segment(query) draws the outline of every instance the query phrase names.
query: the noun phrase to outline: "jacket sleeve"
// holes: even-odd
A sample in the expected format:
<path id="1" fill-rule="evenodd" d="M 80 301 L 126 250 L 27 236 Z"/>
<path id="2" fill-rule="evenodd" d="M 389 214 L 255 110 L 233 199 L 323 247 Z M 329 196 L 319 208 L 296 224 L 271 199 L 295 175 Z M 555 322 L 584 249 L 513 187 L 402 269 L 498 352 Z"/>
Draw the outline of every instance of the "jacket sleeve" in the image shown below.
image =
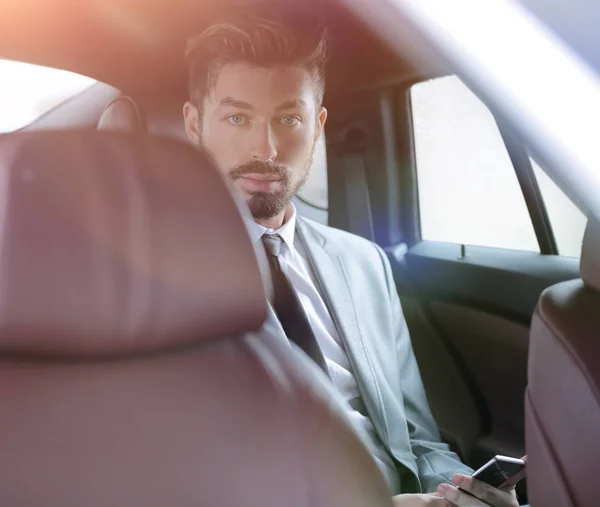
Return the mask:
<path id="1" fill-rule="evenodd" d="M 412 451 L 416 461 L 422 492 L 434 492 L 440 483 L 449 482 L 455 473 L 471 474 L 473 470 L 463 464 L 458 456 L 450 450 L 447 444 L 441 442 L 440 434 L 430 409 L 413 349 L 406 321 L 404 317 L 388 258 L 381 249 L 377 247 L 384 266 L 386 279 L 394 325 L 397 355 L 400 375 L 399 386 L 402 394 Z"/>

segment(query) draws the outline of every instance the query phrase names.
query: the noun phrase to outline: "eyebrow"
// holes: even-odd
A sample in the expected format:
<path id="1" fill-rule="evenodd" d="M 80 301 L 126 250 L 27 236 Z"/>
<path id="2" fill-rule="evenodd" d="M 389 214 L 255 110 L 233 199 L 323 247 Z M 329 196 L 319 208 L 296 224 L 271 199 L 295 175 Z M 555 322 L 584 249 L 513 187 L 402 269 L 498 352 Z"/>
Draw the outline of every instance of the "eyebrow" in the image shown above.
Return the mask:
<path id="1" fill-rule="evenodd" d="M 276 109 L 276 111 L 280 111 L 285 110 L 298 108 L 299 109 L 307 109 L 308 105 L 304 100 L 300 99 L 295 99 L 297 100 L 290 100 L 286 101 L 279 105 Z"/>
<path id="2" fill-rule="evenodd" d="M 250 103 L 232 98 L 231 97 L 227 97 L 223 99 L 222 99 L 220 103 L 220 105 L 225 106 L 230 106 L 242 109 L 253 110 L 254 108 Z"/>
<path id="3" fill-rule="evenodd" d="M 305 100 L 299 99 L 293 100 L 288 100 L 282 103 L 276 107 L 275 111 L 280 111 L 298 108 L 299 109 L 307 109 L 308 105 Z M 226 97 L 220 101 L 220 106 L 231 106 L 236 108 L 250 110 L 254 110 L 254 106 L 247 102 L 235 99 L 231 97 Z"/>

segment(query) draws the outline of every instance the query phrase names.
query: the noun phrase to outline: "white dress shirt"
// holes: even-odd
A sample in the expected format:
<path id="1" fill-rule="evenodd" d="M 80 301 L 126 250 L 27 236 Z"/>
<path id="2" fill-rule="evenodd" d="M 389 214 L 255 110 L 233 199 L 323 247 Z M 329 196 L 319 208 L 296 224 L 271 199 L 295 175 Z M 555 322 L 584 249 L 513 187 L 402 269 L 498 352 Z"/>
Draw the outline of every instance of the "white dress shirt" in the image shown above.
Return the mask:
<path id="1" fill-rule="evenodd" d="M 361 396 L 352 369 L 335 324 L 321 295 L 317 289 L 317 283 L 301 241 L 295 235 L 296 221 L 296 209 L 291 203 L 283 226 L 276 230 L 268 229 L 253 221 L 247 223 L 251 240 L 256 244 L 264 234 L 278 234 L 283 242 L 279 258 L 282 269 L 288 276 L 297 293 L 325 359 L 330 377 L 335 387 L 340 391 L 347 403 Z M 392 491 L 398 491 L 400 486 L 398 472 L 392 458 L 385 449 L 377 435 L 369 417 L 355 410 L 348 404 L 349 415 L 354 424 L 364 432 L 369 440 L 365 443 L 369 446 Z"/>

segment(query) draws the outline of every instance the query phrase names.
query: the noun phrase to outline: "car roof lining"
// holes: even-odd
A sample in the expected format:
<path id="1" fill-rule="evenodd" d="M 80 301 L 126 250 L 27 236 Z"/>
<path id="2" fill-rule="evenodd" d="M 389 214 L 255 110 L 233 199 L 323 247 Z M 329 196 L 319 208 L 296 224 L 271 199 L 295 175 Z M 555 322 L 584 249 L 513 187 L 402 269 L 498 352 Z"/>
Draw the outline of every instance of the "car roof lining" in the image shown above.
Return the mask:
<path id="1" fill-rule="evenodd" d="M 355 89 L 367 88 L 387 83 L 418 79 L 415 69 L 399 57 L 343 7 L 332 0 L 324 1 L 312 0 L 301 3 L 288 0 L 202 0 L 158 0 L 150 4 L 143 0 L 109 0 L 82 2 L 67 0 L 22 0 L 9 3 L 0 22 L 0 57 L 69 70 L 97 79 L 137 97 L 162 95 L 177 96 L 186 94 L 186 70 L 183 55 L 186 37 L 199 32 L 211 22 L 239 9 L 241 5 L 256 4 L 257 9 L 276 7 L 290 18 L 306 20 L 306 16 L 316 16 L 328 26 L 331 42 L 331 57 L 327 72 L 327 99 Z"/>

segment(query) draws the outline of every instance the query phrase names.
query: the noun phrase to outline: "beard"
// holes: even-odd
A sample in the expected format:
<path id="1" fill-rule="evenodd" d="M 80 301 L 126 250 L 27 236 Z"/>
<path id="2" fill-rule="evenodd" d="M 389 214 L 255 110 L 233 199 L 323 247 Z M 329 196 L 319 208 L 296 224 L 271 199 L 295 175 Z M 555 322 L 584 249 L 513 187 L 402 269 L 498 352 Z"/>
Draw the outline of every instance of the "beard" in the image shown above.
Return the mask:
<path id="1" fill-rule="evenodd" d="M 256 161 L 236 167 L 227 174 L 233 182 L 247 174 L 258 174 L 268 176 L 273 176 L 279 179 L 278 189 L 273 191 L 256 191 L 251 194 L 247 201 L 252 216 L 256 219 L 269 219 L 278 215 L 287 208 L 291 200 L 307 181 L 312 161 L 312 154 L 301 168 L 299 174 L 294 174 L 294 170 L 288 167 L 277 163 Z"/>
<path id="2" fill-rule="evenodd" d="M 316 144 L 315 139 L 309 156 L 299 170 L 273 162 L 267 162 L 255 161 L 234 167 L 226 173 L 229 178 L 233 182 L 248 174 L 257 174 L 273 176 L 280 180 L 278 189 L 272 192 L 258 191 L 252 193 L 246 202 L 254 219 L 263 220 L 273 218 L 285 210 L 295 195 L 306 182 L 310 173 Z M 205 147 L 201 146 L 203 150 L 214 162 L 215 158 Z"/>

